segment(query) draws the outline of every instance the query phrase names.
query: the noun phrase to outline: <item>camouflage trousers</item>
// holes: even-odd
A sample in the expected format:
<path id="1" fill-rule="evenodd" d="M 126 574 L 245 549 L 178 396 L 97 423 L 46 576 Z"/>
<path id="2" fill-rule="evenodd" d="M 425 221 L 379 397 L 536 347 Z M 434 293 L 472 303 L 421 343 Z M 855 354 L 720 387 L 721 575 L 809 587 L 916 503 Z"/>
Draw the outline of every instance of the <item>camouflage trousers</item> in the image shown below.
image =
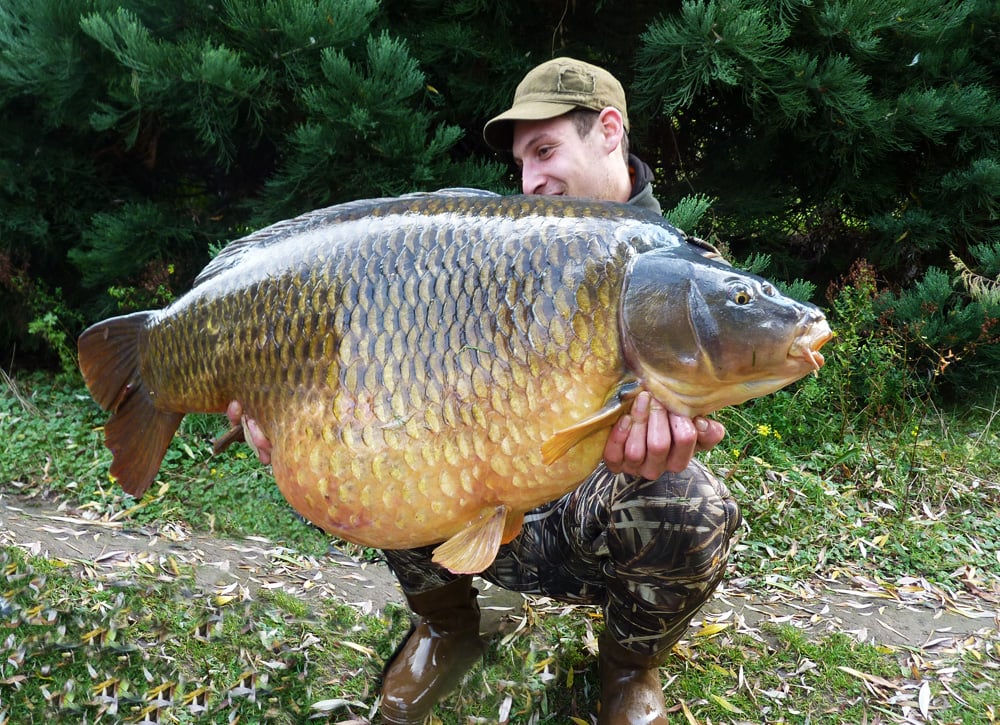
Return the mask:
<path id="1" fill-rule="evenodd" d="M 694 461 L 680 474 L 667 473 L 655 481 L 609 472 L 602 464 L 576 490 L 527 514 L 521 534 L 501 549 L 493 565 L 479 576 L 498 586 L 514 591 L 545 595 L 564 602 L 603 606 L 607 630 L 624 647 L 647 656 L 664 651 L 680 639 L 692 617 L 716 588 L 724 573 L 732 536 L 741 522 L 739 507 L 724 485 L 701 463 Z M 414 594 L 437 588 L 458 577 L 430 561 L 433 547 L 383 552 L 406 593 Z"/>

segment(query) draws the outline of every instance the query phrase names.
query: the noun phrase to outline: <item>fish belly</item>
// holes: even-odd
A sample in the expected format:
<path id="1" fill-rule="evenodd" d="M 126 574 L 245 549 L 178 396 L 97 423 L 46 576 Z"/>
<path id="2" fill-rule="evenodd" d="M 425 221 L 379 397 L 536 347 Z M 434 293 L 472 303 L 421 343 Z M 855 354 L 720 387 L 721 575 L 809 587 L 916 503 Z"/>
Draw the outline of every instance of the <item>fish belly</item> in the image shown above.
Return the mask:
<path id="1" fill-rule="evenodd" d="M 582 392 L 579 379 L 549 374 L 523 390 L 504 389 L 503 395 L 487 396 L 471 401 L 450 393 L 441 406 L 412 409 L 398 417 L 379 416 L 367 400 L 360 401 L 343 390 L 333 397 L 333 406 L 351 408 L 351 416 L 332 415 L 325 401 L 317 400 L 299 410 L 293 419 L 279 423 L 272 463 L 276 482 L 289 503 L 311 522 L 344 539 L 376 548 L 410 548 L 439 542 L 457 533 L 487 509 L 503 503 L 514 513 L 522 513 L 570 491 L 591 472 L 601 458 L 606 434 L 591 435 L 553 465 L 541 463 L 541 443 L 569 420 L 577 420 L 600 405 L 610 382 L 599 392 L 597 379 L 590 380 L 595 390 Z"/>

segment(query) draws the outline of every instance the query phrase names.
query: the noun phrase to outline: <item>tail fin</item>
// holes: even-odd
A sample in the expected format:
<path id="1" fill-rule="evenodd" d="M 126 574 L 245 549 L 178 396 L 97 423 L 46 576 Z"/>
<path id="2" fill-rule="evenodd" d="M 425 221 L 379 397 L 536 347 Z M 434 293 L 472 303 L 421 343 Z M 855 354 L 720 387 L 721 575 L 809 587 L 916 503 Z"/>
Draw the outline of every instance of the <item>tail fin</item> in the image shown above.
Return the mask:
<path id="1" fill-rule="evenodd" d="M 91 395 L 102 408 L 113 414 L 105 426 L 105 445 L 112 451 L 113 457 L 110 472 L 126 492 L 138 497 L 146 491 L 158 472 L 163 458 L 184 414 L 158 410 L 153 403 L 152 392 L 145 387 L 139 368 L 139 335 L 152 312 L 140 312 L 103 321 L 92 326 L 83 332 L 78 341 L 80 368 Z"/>

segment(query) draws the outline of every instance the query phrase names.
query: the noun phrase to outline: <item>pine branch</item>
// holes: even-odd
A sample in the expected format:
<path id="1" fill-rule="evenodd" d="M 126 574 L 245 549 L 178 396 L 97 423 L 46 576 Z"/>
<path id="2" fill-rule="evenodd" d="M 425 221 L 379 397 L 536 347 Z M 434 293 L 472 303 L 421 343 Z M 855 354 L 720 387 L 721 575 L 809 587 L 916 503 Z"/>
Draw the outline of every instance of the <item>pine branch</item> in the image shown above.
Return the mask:
<path id="1" fill-rule="evenodd" d="M 979 303 L 986 305 L 1000 306 L 1000 275 L 995 279 L 978 274 L 970 268 L 958 257 L 953 253 L 948 253 L 955 268 L 959 273 L 961 281 L 972 298 Z"/>

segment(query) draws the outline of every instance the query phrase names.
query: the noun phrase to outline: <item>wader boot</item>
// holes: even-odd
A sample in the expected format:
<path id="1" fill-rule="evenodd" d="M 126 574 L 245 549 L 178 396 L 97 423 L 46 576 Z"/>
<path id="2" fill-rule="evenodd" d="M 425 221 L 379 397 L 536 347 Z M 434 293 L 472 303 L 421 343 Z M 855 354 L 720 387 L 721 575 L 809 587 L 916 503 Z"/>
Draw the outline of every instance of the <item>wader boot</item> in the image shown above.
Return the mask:
<path id="1" fill-rule="evenodd" d="M 670 652 L 669 648 L 655 655 L 642 655 L 626 649 L 605 632 L 599 638 L 599 664 L 601 704 L 597 724 L 602 725 L 667 725 L 668 721 L 659 671 L 659 667 L 666 659 Z"/>
<path id="2" fill-rule="evenodd" d="M 384 673 L 380 711 L 384 722 L 394 725 L 419 725 L 431 711 L 437 702 L 455 688 L 472 665 L 482 657 L 485 647 L 479 636 L 480 613 L 471 576 L 464 576 L 456 581 L 424 593 L 406 596 L 411 608 L 419 617 L 415 627 L 390 661 Z"/>

